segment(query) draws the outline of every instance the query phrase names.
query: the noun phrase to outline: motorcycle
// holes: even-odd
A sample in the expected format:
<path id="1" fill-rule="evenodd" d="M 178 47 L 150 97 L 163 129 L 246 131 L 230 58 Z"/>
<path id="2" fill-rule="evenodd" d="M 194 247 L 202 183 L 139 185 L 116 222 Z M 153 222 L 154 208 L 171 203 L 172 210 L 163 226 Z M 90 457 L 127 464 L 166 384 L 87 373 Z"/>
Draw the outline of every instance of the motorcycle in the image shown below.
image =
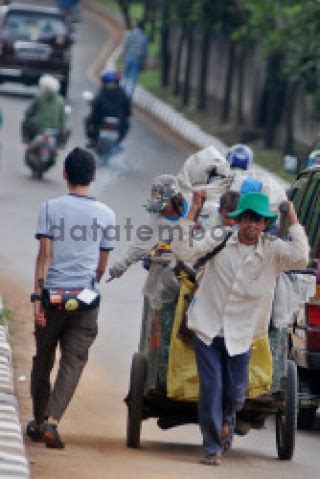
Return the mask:
<path id="1" fill-rule="evenodd" d="M 101 125 L 99 126 L 97 134 L 95 139 L 93 140 L 90 132 L 93 127 L 87 117 L 85 122 L 85 126 L 86 134 L 91 140 L 87 146 L 89 148 L 93 148 L 97 153 L 101 161 L 106 164 L 108 159 L 116 150 L 119 146 L 120 130 L 120 120 L 118 117 L 110 116 L 105 116 L 102 121 Z M 86 91 L 81 95 L 90 107 L 94 97 L 93 93 L 89 91 Z"/>
<path id="2" fill-rule="evenodd" d="M 36 179 L 42 179 L 44 173 L 55 164 L 59 148 L 64 146 L 68 139 L 71 133 L 71 129 L 67 129 L 63 134 L 56 129 L 52 128 L 45 128 L 40 131 L 38 131 L 33 119 L 28 119 L 23 121 L 21 130 L 22 140 L 26 145 L 24 157 L 25 164 L 31 169 L 32 177 Z M 72 109 L 69 105 L 65 105 L 65 113 L 67 117 L 71 114 Z"/>
<path id="3" fill-rule="evenodd" d="M 108 116 L 103 118 L 102 124 L 100 126 L 98 136 L 96 149 L 98 154 L 103 158 L 105 158 L 111 154 L 115 147 L 118 143 L 119 139 L 119 126 L 120 122 L 119 118 L 115 117 L 110 117 Z"/>
<path id="4" fill-rule="evenodd" d="M 43 129 L 27 146 L 25 152 L 25 164 L 31 169 L 33 178 L 42 179 L 44 173 L 55 164 L 59 145 L 59 132 L 54 129 Z"/>

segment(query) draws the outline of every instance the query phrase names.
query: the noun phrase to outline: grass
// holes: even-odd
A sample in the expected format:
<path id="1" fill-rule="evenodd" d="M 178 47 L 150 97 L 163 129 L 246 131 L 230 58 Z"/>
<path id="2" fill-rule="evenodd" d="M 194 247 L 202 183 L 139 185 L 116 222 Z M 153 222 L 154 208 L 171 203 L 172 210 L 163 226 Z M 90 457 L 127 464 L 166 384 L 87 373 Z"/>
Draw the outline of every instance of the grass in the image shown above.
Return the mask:
<path id="1" fill-rule="evenodd" d="M 137 20 L 142 18 L 143 16 L 144 10 L 142 5 L 138 3 L 132 3 L 130 6 L 130 16 L 133 20 Z M 98 0 L 99 3 L 105 6 L 115 12 L 120 13 L 121 13 L 121 11 L 118 3 L 117 0 Z"/>
<path id="2" fill-rule="evenodd" d="M 158 69 L 147 69 L 143 71 L 142 71 L 139 76 L 139 83 L 145 88 L 151 92 L 155 93 L 159 90 L 160 86 L 160 80 L 159 73 Z"/>
<path id="3" fill-rule="evenodd" d="M 11 310 L 5 306 L 0 310 L 0 325 L 5 326 L 7 326 L 9 321 L 12 319 L 13 314 Z"/>
<path id="4" fill-rule="evenodd" d="M 119 5 L 117 1 L 115 0 L 98 0 L 99 3 L 105 6 L 111 10 L 115 12 L 121 13 L 120 12 Z"/>

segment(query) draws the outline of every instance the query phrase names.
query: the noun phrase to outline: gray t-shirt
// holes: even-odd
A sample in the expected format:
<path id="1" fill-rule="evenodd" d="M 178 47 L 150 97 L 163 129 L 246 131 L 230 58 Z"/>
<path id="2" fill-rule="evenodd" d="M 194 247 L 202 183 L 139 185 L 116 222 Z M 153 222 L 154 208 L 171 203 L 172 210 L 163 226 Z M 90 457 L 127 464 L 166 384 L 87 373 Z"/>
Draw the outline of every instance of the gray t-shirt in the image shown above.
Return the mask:
<path id="1" fill-rule="evenodd" d="M 101 250 L 112 250 L 115 237 L 115 214 L 110 208 L 90 197 L 73 195 L 69 194 L 55 199 L 49 200 L 42 204 L 39 214 L 36 238 L 47 237 L 52 238 L 52 258 L 45 284 L 49 288 L 84 288 L 93 286 L 96 276 L 96 271 Z"/>

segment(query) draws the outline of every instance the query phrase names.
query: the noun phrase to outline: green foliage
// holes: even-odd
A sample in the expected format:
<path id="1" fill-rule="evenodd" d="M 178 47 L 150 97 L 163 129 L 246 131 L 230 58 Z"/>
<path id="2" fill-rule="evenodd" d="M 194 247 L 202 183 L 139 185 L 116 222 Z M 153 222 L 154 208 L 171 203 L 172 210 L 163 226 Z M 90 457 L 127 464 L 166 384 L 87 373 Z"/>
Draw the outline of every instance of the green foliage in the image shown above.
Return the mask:
<path id="1" fill-rule="evenodd" d="M 116 12 L 120 12 L 119 5 L 117 1 L 118 0 L 98 0 L 99 2 L 111 10 L 115 11 Z"/>
<path id="2" fill-rule="evenodd" d="M 142 71 L 139 76 L 139 82 L 143 87 L 152 92 L 156 92 L 159 89 L 160 85 L 160 77 L 159 70 L 157 69 L 147 69 L 149 70 Z"/>
<path id="3" fill-rule="evenodd" d="M 236 34 L 239 36 L 247 34 L 262 43 L 264 53 L 267 59 L 275 53 L 281 53 L 283 58 L 282 65 L 282 75 L 292 81 L 312 80 L 319 77 L 320 69 L 320 2 L 312 0 L 238 0 L 247 11 L 248 17 L 248 27 L 241 26 Z"/>
<path id="4" fill-rule="evenodd" d="M 129 12 L 132 19 L 135 20 L 141 19 L 143 17 L 144 11 L 143 2 L 130 2 Z M 121 12 L 118 1 L 116 0 L 98 0 L 99 2 L 112 10 L 119 13 Z"/>
<path id="5" fill-rule="evenodd" d="M 7 326 L 9 321 L 12 319 L 13 314 L 11 310 L 5 306 L 0 310 L 0 325 Z"/>

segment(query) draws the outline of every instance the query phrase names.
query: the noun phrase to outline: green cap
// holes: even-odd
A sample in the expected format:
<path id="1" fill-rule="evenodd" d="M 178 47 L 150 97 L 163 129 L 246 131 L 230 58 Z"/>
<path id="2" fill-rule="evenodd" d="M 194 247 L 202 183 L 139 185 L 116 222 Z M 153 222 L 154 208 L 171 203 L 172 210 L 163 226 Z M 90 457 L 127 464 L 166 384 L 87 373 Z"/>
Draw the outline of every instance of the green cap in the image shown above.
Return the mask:
<path id="1" fill-rule="evenodd" d="M 240 215 L 245 211 L 250 210 L 263 217 L 269 219 L 277 219 L 277 214 L 272 213 L 269 208 L 269 200 L 268 196 L 263 193 L 256 192 L 249 193 L 243 194 L 240 198 L 237 210 L 233 212 L 228 215 L 229 217 L 234 218 Z"/>

